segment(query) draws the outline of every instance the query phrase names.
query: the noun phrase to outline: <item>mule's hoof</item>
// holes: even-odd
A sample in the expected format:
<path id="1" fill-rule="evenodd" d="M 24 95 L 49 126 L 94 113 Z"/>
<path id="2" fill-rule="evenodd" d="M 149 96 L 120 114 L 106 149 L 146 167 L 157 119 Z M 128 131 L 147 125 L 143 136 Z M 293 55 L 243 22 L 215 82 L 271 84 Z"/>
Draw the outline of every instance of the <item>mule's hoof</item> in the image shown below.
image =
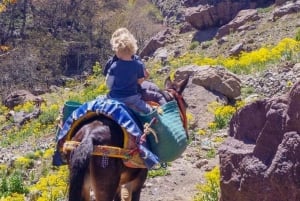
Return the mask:
<path id="1" fill-rule="evenodd" d="M 125 184 L 126 185 L 122 185 L 121 190 L 121 201 L 131 201 L 131 195 L 130 188 L 129 186 Z"/>

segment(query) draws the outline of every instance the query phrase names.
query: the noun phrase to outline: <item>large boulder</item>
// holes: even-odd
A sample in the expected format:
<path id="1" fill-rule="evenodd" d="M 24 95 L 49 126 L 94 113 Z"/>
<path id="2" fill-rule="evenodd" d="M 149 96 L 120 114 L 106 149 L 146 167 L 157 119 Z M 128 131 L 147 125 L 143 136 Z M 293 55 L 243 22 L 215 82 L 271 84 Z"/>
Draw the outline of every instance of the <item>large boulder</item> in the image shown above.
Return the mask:
<path id="1" fill-rule="evenodd" d="M 140 53 L 139 54 L 141 58 L 148 57 L 148 56 L 152 56 L 155 51 L 159 48 L 164 46 L 165 44 L 170 43 L 172 42 L 174 33 L 172 33 L 172 30 L 168 28 L 162 31 L 161 31 L 151 38 L 147 43 L 142 49 Z"/>
<path id="2" fill-rule="evenodd" d="M 11 93 L 6 97 L 5 98 L 3 102 L 5 106 L 11 109 L 13 109 L 15 106 L 20 105 L 24 103 L 30 101 L 28 102 L 33 102 L 38 105 L 39 105 L 44 101 L 42 97 L 33 95 L 32 93 L 26 90 L 16 90 Z"/>
<path id="3" fill-rule="evenodd" d="M 232 1 L 228 0 L 230 1 L 217 1 L 217 3 L 213 4 L 202 4 L 194 7 L 190 7 L 186 9 L 185 14 L 185 20 L 189 23 L 195 28 L 199 30 L 202 30 L 206 28 L 213 27 L 218 27 L 226 24 L 232 20 L 237 14 L 240 11 L 244 9 L 252 9 L 256 7 L 258 3 L 258 2 L 251 1 L 253 2 L 247 1 Z"/>
<path id="4" fill-rule="evenodd" d="M 243 10 L 239 11 L 237 15 L 234 18 L 234 19 L 227 24 L 219 28 L 219 29 L 216 35 L 216 38 L 219 39 L 226 35 L 227 35 L 236 31 L 241 27 L 247 23 L 251 21 L 256 21 L 260 18 L 256 9 L 246 9 L 248 10 Z"/>
<path id="5" fill-rule="evenodd" d="M 188 112 L 194 117 L 191 119 L 189 119 L 189 123 L 190 129 L 196 129 L 194 128 L 203 129 L 207 128 L 207 127 L 209 123 L 214 121 L 214 114 L 210 112 L 209 111 L 209 105 L 213 102 L 218 102 L 224 105 L 228 103 L 228 101 L 226 97 L 221 94 L 216 93 L 208 90 L 201 86 L 190 83 L 185 89 L 183 93 L 183 95 L 188 105 Z"/>
<path id="6" fill-rule="evenodd" d="M 187 66 L 181 68 L 177 70 L 175 75 L 175 79 L 181 79 L 187 74 L 192 76 L 192 83 L 203 87 L 213 92 L 219 93 L 225 96 L 230 99 L 234 99 L 238 98 L 241 94 L 241 80 L 237 76 L 221 66 L 208 66 L 210 65 L 200 66 L 191 65 Z"/>
<path id="7" fill-rule="evenodd" d="M 220 146 L 219 150 L 221 177 L 221 196 L 220 201 L 238 201 L 236 200 L 251 201 L 261 200 L 268 201 L 300 201 L 300 115 L 300 83 L 298 81 L 287 95 L 275 98 L 259 100 L 248 105 L 237 112 L 230 121 L 229 136 L 224 143 Z"/>
<path id="8" fill-rule="evenodd" d="M 184 79 L 187 75 L 190 76 L 190 81 L 183 93 L 183 95 L 188 105 L 188 112 L 192 114 L 193 118 L 189 123 L 191 128 L 207 128 L 207 124 L 214 121 L 214 114 L 208 111 L 209 105 L 213 102 L 218 102 L 225 105 L 229 103 L 229 99 L 234 99 L 240 95 L 241 82 L 239 78 L 235 75 L 231 73 L 224 68 L 220 66 L 216 67 L 206 66 L 200 66 L 190 65 L 179 68 L 175 73 L 175 80 L 180 80 Z"/>
<path id="9" fill-rule="evenodd" d="M 279 18 L 281 18 L 281 17 L 286 15 L 289 14 L 300 12 L 300 0 L 296 0 L 298 1 L 288 2 L 285 4 L 281 6 L 279 6 L 273 11 L 273 15 L 272 20 L 275 21 Z"/>

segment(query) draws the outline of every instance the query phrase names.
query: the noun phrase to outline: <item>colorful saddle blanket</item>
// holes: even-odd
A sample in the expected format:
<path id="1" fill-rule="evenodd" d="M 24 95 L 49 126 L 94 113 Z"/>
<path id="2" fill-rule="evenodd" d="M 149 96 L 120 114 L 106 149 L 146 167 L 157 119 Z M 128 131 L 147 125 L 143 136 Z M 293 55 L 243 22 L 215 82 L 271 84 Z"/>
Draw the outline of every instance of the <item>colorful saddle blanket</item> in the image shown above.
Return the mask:
<path id="1" fill-rule="evenodd" d="M 74 124 L 79 124 L 82 120 L 84 118 L 90 113 L 96 113 L 102 114 L 112 119 L 117 122 L 120 126 L 128 132 L 128 133 L 136 138 L 136 144 L 140 152 L 140 157 L 144 160 L 145 166 L 149 169 L 160 163 L 158 156 L 153 153 L 149 148 L 147 142 L 141 142 L 140 138 L 143 134 L 142 128 L 139 124 L 139 121 L 135 119 L 135 116 L 130 109 L 127 108 L 126 105 L 118 101 L 110 99 L 103 97 L 99 97 L 94 100 L 85 103 L 73 111 L 65 121 L 62 128 L 59 132 L 57 136 L 57 142 L 63 141 L 70 132 L 73 132 Z"/>

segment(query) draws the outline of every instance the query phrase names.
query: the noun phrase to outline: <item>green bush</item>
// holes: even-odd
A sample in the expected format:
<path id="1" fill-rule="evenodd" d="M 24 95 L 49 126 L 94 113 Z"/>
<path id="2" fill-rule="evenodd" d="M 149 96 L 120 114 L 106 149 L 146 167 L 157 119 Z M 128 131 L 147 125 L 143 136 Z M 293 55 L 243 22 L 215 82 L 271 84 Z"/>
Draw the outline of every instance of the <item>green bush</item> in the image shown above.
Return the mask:
<path id="1" fill-rule="evenodd" d="M 296 41 L 300 41 L 300 29 L 298 29 L 296 35 L 295 39 Z"/>
<path id="2" fill-rule="evenodd" d="M 165 168 L 166 167 L 160 167 L 162 168 L 150 170 L 148 173 L 148 177 L 151 178 L 162 176 L 170 175 L 170 171 Z"/>
<path id="3" fill-rule="evenodd" d="M 5 197 L 13 193 L 26 194 L 29 192 L 28 188 L 26 188 L 23 182 L 23 179 L 20 171 L 14 171 L 11 175 L 7 176 L 5 175 L 4 174 L 0 180 L 0 197 L 4 196 Z"/>
<path id="4" fill-rule="evenodd" d="M 205 172 L 204 178 L 205 176 L 206 181 L 204 184 L 200 184 L 195 187 L 198 189 L 198 193 L 195 196 L 193 200 L 194 201 L 217 201 L 219 200 L 220 188 L 220 172 L 219 167 L 216 166 L 215 168 L 210 171 L 206 173 Z"/>
<path id="5" fill-rule="evenodd" d="M 193 41 L 190 45 L 189 49 L 192 50 L 198 47 L 199 46 L 199 42 L 197 41 Z"/>
<path id="6" fill-rule="evenodd" d="M 59 108 L 53 108 L 51 107 L 49 108 L 45 111 L 42 112 L 38 119 L 41 124 L 46 125 L 50 125 L 54 123 L 55 123 L 56 120 L 59 114 Z"/>

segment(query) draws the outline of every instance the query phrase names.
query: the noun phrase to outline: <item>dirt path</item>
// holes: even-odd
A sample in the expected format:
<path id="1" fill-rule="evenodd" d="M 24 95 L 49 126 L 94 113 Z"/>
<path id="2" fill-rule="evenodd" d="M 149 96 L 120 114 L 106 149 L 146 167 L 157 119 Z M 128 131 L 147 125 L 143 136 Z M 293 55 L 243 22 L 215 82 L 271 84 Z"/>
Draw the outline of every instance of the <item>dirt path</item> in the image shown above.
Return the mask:
<path id="1" fill-rule="evenodd" d="M 210 159 L 205 159 L 205 153 L 200 147 L 200 143 L 193 143 L 188 146 L 186 150 L 181 157 L 171 163 L 172 164 L 166 168 L 170 171 L 170 175 L 159 177 L 152 178 L 148 178 L 143 189 L 141 197 L 141 201 L 192 201 L 194 196 L 197 192 L 196 185 L 204 181 L 203 174 L 207 171 L 211 169 L 218 164 L 218 157 Z"/>

